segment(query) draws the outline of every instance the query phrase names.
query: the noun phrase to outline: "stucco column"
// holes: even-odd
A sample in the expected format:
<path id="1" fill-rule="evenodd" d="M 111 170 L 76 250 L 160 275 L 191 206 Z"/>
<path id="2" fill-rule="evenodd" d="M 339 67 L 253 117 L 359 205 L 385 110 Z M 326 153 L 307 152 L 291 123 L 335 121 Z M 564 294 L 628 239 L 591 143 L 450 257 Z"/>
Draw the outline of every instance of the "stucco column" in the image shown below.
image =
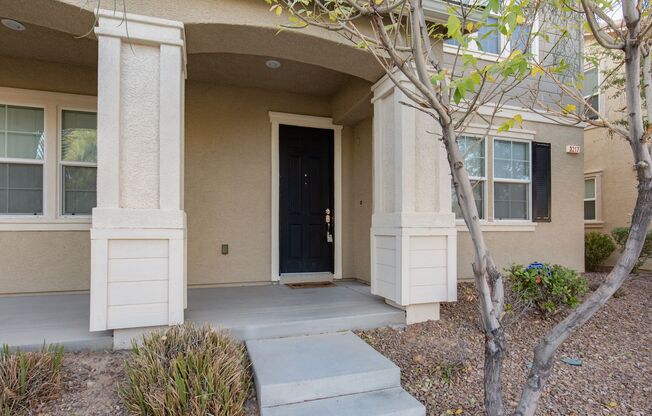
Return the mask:
<path id="1" fill-rule="evenodd" d="M 451 178 L 444 147 L 439 140 L 441 129 L 430 116 L 401 103 L 410 101 L 387 76 L 373 86 L 374 123 L 373 128 L 374 172 L 373 192 L 374 198 L 371 234 L 371 292 L 384 297 L 388 302 L 406 310 L 408 324 L 439 318 L 439 302 L 456 300 L 456 234 L 455 217 L 451 209 Z"/>
<path id="2" fill-rule="evenodd" d="M 185 246 L 186 220 L 183 208 L 183 118 L 185 67 L 184 27 L 181 22 L 101 10 L 95 32 L 98 38 L 98 150 L 97 207 L 93 211 L 91 235 L 91 303 L 90 330 L 148 327 L 178 324 L 184 322 L 186 251 Z"/>

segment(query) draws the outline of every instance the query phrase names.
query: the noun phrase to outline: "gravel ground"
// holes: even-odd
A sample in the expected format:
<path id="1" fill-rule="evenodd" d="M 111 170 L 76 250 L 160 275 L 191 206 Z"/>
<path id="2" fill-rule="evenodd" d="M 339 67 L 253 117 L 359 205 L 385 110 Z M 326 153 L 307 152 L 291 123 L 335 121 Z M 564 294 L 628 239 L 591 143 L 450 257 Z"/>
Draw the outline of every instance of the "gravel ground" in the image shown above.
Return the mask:
<path id="1" fill-rule="evenodd" d="M 124 351 L 117 352 L 90 352 L 66 353 L 62 366 L 62 373 L 63 389 L 59 399 L 43 404 L 35 411 L 34 415 L 63 416 L 110 416 L 120 416 L 127 415 L 126 409 L 121 403 L 117 393 L 117 383 L 124 381 L 123 362 L 128 353 Z"/>
<path id="2" fill-rule="evenodd" d="M 597 315 L 562 346 L 539 407 L 538 415 L 652 415 L 652 276 L 639 276 L 631 278 Z M 405 329 L 386 328 L 362 332 L 358 334 L 370 344 L 401 367 L 403 386 L 427 406 L 428 415 L 464 414 L 469 415 L 482 414 L 483 337 L 478 327 L 477 304 L 473 285 L 461 284 L 458 292 L 459 302 L 442 306 L 440 321 L 413 325 Z M 532 358 L 532 350 L 537 341 L 560 317 L 544 321 L 531 313 L 513 321 L 506 329 L 509 350 L 505 362 L 504 375 L 506 404 L 513 409 Z M 583 362 L 582 366 L 571 366 L 560 361 L 561 357 L 579 358 Z M 593 287 L 605 274 L 589 274 L 588 277 Z"/>
<path id="3" fill-rule="evenodd" d="M 118 396 L 117 385 L 126 380 L 123 364 L 129 353 L 129 351 L 108 352 L 90 352 L 66 353 L 62 367 L 62 377 L 63 387 L 60 397 L 56 400 L 41 404 L 32 414 L 36 416 L 128 416 L 128 412 Z M 252 387 L 251 395 L 245 406 L 247 416 L 258 416 L 255 394 Z"/>
<path id="4" fill-rule="evenodd" d="M 628 281 L 620 292 L 583 328 L 561 347 L 558 357 L 580 358 L 584 365 L 576 367 L 557 361 L 540 405 L 538 415 L 652 415 L 652 307 L 652 276 L 638 276 Z M 401 367 L 403 387 L 428 406 L 428 415 L 462 414 L 467 415 L 482 414 L 482 394 L 483 338 L 477 324 L 478 314 L 473 285 L 461 284 L 458 292 L 459 302 L 442 306 L 440 321 L 413 325 L 405 329 L 386 328 L 358 333 L 362 338 Z M 64 387 L 60 398 L 40 406 L 33 415 L 72 416 L 123 416 L 127 414 L 117 395 L 116 384 L 124 380 L 123 362 L 127 352 L 66 353 L 62 371 Z M 507 405 L 513 406 L 525 377 L 535 343 L 556 320 L 542 320 L 531 314 L 514 321 L 507 327 L 509 352 L 505 362 L 504 380 Z M 248 416 L 258 415 L 253 393 L 246 407 Z M 593 283 L 600 281 L 604 274 L 588 275 Z"/>

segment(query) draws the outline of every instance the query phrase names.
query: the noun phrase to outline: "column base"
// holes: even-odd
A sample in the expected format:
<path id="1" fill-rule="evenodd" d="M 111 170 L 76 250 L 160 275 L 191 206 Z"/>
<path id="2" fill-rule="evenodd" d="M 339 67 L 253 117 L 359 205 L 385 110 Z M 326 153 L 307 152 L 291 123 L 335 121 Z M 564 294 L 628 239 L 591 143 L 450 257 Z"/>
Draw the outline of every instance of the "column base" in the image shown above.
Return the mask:
<path id="1" fill-rule="evenodd" d="M 406 324 L 409 325 L 423 322 L 431 320 L 436 321 L 440 320 L 440 303 L 438 302 L 417 304 L 402 306 L 390 300 L 386 299 L 386 303 L 392 306 L 400 309 L 406 311 Z"/>
<path id="2" fill-rule="evenodd" d="M 427 321 L 431 320 L 436 321 L 440 319 L 440 303 L 426 303 L 422 304 L 407 305 L 406 309 L 406 323 L 408 325 Z"/>
<path id="3" fill-rule="evenodd" d="M 180 324 L 184 323 L 185 257 L 185 229 L 162 228 L 158 229 L 116 228 L 100 228 L 92 227 L 91 232 L 91 305 L 90 331 L 115 329 L 138 328 Z"/>
<path id="4" fill-rule="evenodd" d="M 113 350 L 124 350 L 131 349 L 133 341 L 136 341 L 137 345 L 142 345 L 143 336 L 146 336 L 151 333 L 157 331 L 163 331 L 170 327 L 166 326 L 153 326 L 151 327 L 132 328 L 122 329 L 115 329 L 113 332 Z"/>

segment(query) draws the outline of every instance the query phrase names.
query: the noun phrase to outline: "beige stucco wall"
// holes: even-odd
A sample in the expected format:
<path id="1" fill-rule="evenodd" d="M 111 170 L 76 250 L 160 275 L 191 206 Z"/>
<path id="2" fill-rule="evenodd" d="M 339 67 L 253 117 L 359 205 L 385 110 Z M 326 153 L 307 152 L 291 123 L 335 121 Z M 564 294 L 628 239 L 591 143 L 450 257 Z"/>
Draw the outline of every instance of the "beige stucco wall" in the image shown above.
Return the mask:
<path id="1" fill-rule="evenodd" d="M 88 231 L 53 231 L 31 232 L 0 231 L 0 294 L 39 292 L 76 291 L 89 290 L 90 256 L 90 240 Z M 80 94 L 96 94 L 96 69 L 87 67 L 68 65 L 0 56 L 0 86 Z"/>
<path id="2" fill-rule="evenodd" d="M 277 111 L 329 117 L 332 110 L 330 98 L 187 81 L 186 88 L 185 207 L 188 219 L 188 276 L 190 285 L 268 282 L 270 274 L 270 216 L 271 127 L 267 111 Z M 501 268 L 512 262 L 547 261 L 583 270 L 582 212 L 583 184 L 582 155 L 567 155 L 564 150 L 567 144 L 582 144 L 582 130 L 527 122 L 524 128 L 537 131 L 537 140 L 553 142 L 552 223 L 538 223 L 535 232 L 488 232 L 487 241 Z M 88 290 L 89 246 L 88 231 L 51 232 L 0 232 L 0 294 L 26 292 Z M 343 130 L 342 154 L 343 190 L 343 249 L 343 276 L 369 280 L 369 235 L 372 201 L 372 119 L 368 118 Z M 0 57 L 0 84 L 6 86 L 65 92 L 92 93 L 95 88 L 95 69 Z M 470 277 L 471 250 L 467 232 L 459 231 L 458 260 L 460 278 Z M 229 244 L 229 255 L 220 255 L 221 244 Z M 21 76 L 28 71 L 34 72 L 29 76 Z"/>
<path id="3" fill-rule="evenodd" d="M 596 203 L 597 217 L 596 221 L 586 221 L 585 226 L 585 232 L 599 232 L 609 234 L 613 228 L 630 226 L 637 195 L 637 184 L 636 175 L 633 169 L 633 159 L 631 149 L 625 139 L 619 136 L 609 134 L 607 129 L 590 126 L 585 129 L 585 176 L 596 178 L 597 185 Z M 612 122 L 626 121 L 626 110 L 625 93 L 616 86 L 603 87 L 600 91 L 600 114 Z M 611 71 L 620 63 L 612 59 L 605 58 L 600 61 L 600 74 Z M 618 257 L 620 250 L 616 250 L 604 265 L 613 265 Z M 590 50 L 595 44 L 591 36 L 587 35 L 585 39 L 586 48 Z M 651 268 L 652 264 L 648 262 L 644 268 Z"/>
<path id="4" fill-rule="evenodd" d="M 552 143 L 551 150 L 552 178 L 551 222 L 538 222 L 534 231 L 511 232 L 499 231 L 484 233 L 487 244 L 497 263 L 500 268 L 508 267 L 513 262 L 525 264 L 535 261 L 561 264 L 579 271 L 584 271 L 583 214 L 583 155 L 572 155 L 565 152 L 566 145 L 583 145 L 583 131 L 579 128 L 558 126 L 544 123 L 525 122 L 523 128 L 536 131 L 535 141 Z M 473 261 L 472 244 L 467 231 L 458 231 L 458 278 L 462 280 L 473 277 L 471 265 Z M 492 149 L 489 145 L 488 172 L 492 171 Z M 493 192 L 491 180 L 488 187 L 490 196 Z M 489 203 L 489 216 L 493 214 L 493 207 Z"/>
<path id="5" fill-rule="evenodd" d="M 629 226 L 637 194 L 635 173 L 632 167 L 632 158 L 631 149 L 624 139 L 617 137 L 610 137 L 603 129 L 595 128 L 585 130 L 585 172 L 599 175 L 600 186 L 597 197 L 600 208 L 600 216 L 597 223 L 587 223 L 587 231 L 596 231 L 609 233 L 614 227 Z"/>
<path id="6" fill-rule="evenodd" d="M 90 238 L 88 232 L 54 232 L 50 231 L 36 232 L 18 231 L 14 232 L 2 231 L 0 235 L 0 294 L 88 290 L 90 280 Z"/>
<path id="7" fill-rule="evenodd" d="M 370 235 L 373 200 L 372 188 L 373 184 L 372 171 L 373 158 L 372 149 L 372 118 L 367 118 L 356 125 L 352 142 L 353 166 L 351 181 L 353 189 L 351 197 L 353 224 L 353 266 L 351 276 L 366 281 L 370 281 Z"/>
<path id="8" fill-rule="evenodd" d="M 89 67 L 10 57 L 0 55 L 0 86 L 77 94 L 92 95 L 97 95 L 97 70 L 93 67 Z"/>
<path id="9" fill-rule="evenodd" d="M 265 282 L 270 282 L 271 234 L 271 125 L 267 112 L 275 111 L 317 116 L 330 116 L 331 104 L 329 98 L 217 85 L 188 81 L 186 87 L 185 192 L 185 206 L 188 222 L 188 285 L 204 285 Z M 357 129 L 344 127 L 342 137 L 343 249 L 343 273 L 345 277 L 353 277 L 357 239 L 361 237 L 356 226 L 352 197 L 355 193 L 355 184 L 352 179 L 358 170 L 353 150 Z M 221 255 L 221 244 L 229 244 L 229 255 Z M 370 129 L 357 134 L 367 134 L 365 141 L 370 142 Z M 368 240 L 368 226 L 361 235 Z"/>

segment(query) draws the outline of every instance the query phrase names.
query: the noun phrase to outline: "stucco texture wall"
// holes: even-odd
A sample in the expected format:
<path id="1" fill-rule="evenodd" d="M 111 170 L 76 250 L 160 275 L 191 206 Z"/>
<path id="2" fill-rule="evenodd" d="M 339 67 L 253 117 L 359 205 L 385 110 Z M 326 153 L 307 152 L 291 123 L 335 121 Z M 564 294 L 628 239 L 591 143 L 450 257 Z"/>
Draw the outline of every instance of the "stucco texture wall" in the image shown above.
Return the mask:
<path id="1" fill-rule="evenodd" d="M 188 81 L 186 85 L 185 176 L 185 207 L 188 225 L 188 282 L 190 286 L 205 285 L 269 282 L 271 250 L 271 125 L 268 112 L 273 111 L 318 116 L 330 116 L 331 103 L 329 98 L 247 88 L 224 86 Z M 342 137 L 343 273 L 344 277 L 354 277 L 358 251 L 368 255 L 369 222 L 358 218 L 353 198 L 364 192 L 370 197 L 371 182 L 358 184 L 354 178 L 370 174 L 370 153 L 366 157 L 368 170 L 358 164 L 357 137 L 370 149 L 371 135 L 370 120 L 366 120 L 366 128 L 344 127 Z M 221 244 L 229 244 L 229 255 L 221 255 Z M 371 206 L 365 195 L 363 206 Z M 367 241 L 366 249 L 361 239 Z"/>
<path id="2" fill-rule="evenodd" d="M 90 238 L 88 231 L 77 231 L 55 232 L 51 231 L 35 232 L 15 231 L 17 232 L 2 231 L 0 235 L 0 294 L 10 294 L 40 292 L 54 292 L 88 290 L 90 282 Z"/>
<path id="3" fill-rule="evenodd" d="M 92 95 L 97 95 L 97 68 L 82 66 L 56 63 L 4 56 L 0 56 L 0 86 L 77 94 Z"/>
<path id="4" fill-rule="evenodd" d="M 82 291 L 90 289 L 90 239 L 88 231 L 47 231 L 31 232 L 0 231 L 0 295 L 9 294 L 39 292 Z M 95 68 L 38 61 L 0 56 L 0 86 L 79 94 L 96 94 L 96 72 Z"/>
<path id="5" fill-rule="evenodd" d="M 583 155 L 572 155 L 565 152 L 566 145 L 583 145 L 583 130 L 579 128 L 558 126 L 544 123 L 525 122 L 523 128 L 536 131 L 535 141 L 552 143 L 551 150 L 552 175 L 551 180 L 552 195 L 551 206 L 551 221 L 536 223 L 535 231 L 510 232 L 502 231 L 489 231 L 484 234 L 488 246 L 496 261 L 499 268 L 508 267 L 512 262 L 524 264 L 536 261 L 555 263 L 584 272 L 583 175 Z M 458 234 L 458 280 L 472 279 L 472 265 L 473 259 L 472 244 L 468 232 L 460 230 Z M 489 146 L 488 168 L 491 173 L 491 146 Z M 492 193 L 491 180 L 488 187 L 490 196 Z M 490 216 L 493 210 L 489 203 Z"/>
<path id="6" fill-rule="evenodd" d="M 608 233 L 615 227 L 629 226 L 631 222 L 631 217 L 634 207 L 637 193 L 635 172 L 632 168 L 632 156 L 630 147 L 624 140 L 618 137 L 611 137 L 603 129 L 595 128 L 585 130 L 585 172 L 600 175 L 600 188 L 597 196 L 599 200 L 600 212 L 599 222 L 587 225 L 587 231 L 598 231 Z"/>
<path id="7" fill-rule="evenodd" d="M 271 126 L 267 112 L 275 111 L 320 116 L 331 116 L 331 98 L 186 81 L 185 208 L 188 220 L 188 281 L 190 286 L 269 282 L 271 247 L 271 179 Z M 583 173 L 582 155 L 567 155 L 564 150 L 567 144 L 582 144 L 582 130 L 528 122 L 523 128 L 537 131 L 537 140 L 553 142 L 552 223 L 538 223 L 535 232 L 487 232 L 487 241 L 500 266 L 536 260 L 558 263 L 583 270 L 583 225 L 582 221 Z M 89 290 L 89 237 L 86 231 L 50 232 L 0 232 L 0 294 L 30 292 Z M 372 201 L 372 122 L 370 118 L 343 129 L 342 158 L 343 182 L 343 276 L 369 280 L 369 235 Z M 12 65 L 0 65 L 0 85 L 13 87 L 88 94 L 95 90 L 95 69 L 43 63 L 10 58 L 0 58 Z M 466 232 L 460 231 L 458 252 L 459 278 L 471 277 L 471 243 Z M 229 244 L 229 255 L 220 255 L 221 244 Z M 21 76 L 21 68 L 39 75 Z"/>

